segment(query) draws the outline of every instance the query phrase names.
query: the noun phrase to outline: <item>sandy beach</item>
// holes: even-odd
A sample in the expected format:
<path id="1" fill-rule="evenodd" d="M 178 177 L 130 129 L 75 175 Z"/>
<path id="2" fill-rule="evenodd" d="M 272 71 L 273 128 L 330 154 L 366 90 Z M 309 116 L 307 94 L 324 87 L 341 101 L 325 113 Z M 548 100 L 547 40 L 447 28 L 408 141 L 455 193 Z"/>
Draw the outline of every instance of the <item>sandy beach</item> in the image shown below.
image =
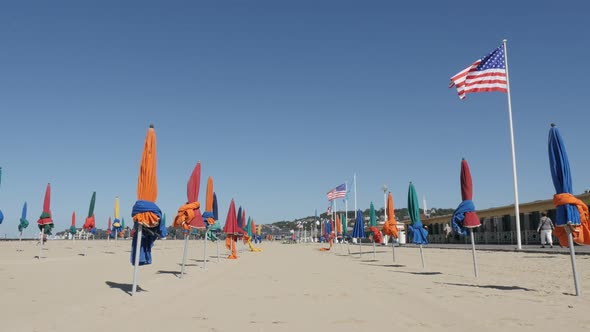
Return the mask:
<path id="1" fill-rule="evenodd" d="M 358 246 L 350 246 L 352 255 L 348 256 L 346 246 L 337 246 L 334 252 L 320 252 L 318 244 L 287 244 L 263 242 L 261 253 L 242 252 L 239 260 L 226 260 L 227 251 L 221 246 L 222 260 L 216 262 L 216 246 L 210 242 L 208 250 L 212 257 L 207 270 L 202 269 L 203 241 L 190 240 L 187 275 L 179 279 L 183 241 L 158 241 L 153 251 L 154 264 L 140 268 L 139 284 L 141 291 L 134 297 L 130 296 L 133 269 L 129 262 L 130 241 L 109 242 L 89 241 L 88 255 L 83 257 L 85 241 L 49 241 L 40 261 L 34 257 L 40 252 L 33 241 L 25 243 L 21 252 L 16 252 L 17 242 L 0 243 L 0 291 L 2 298 L 0 312 L 2 331 L 153 331 L 157 330 L 182 331 L 358 331 L 403 329 L 411 331 L 451 331 L 475 329 L 479 331 L 544 331 L 559 330 L 580 331 L 590 328 L 590 318 L 586 316 L 590 303 L 585 295 L 590 293 L 590 255 L 579 256 L 577 261 L 583 296 L 575 298 L 569 256 L 557 254 L 478 251 L 479 278 L 473 277 L 471 251 L 424 248 L 426 268 L 422 270 L 418 248 L 409 247 L 396 248 L 397 260 L 394 265 L 390 247 L 378 247 L 375 261 L 371 246 L 364 246 L 362 258 L 358 255 Z"/>

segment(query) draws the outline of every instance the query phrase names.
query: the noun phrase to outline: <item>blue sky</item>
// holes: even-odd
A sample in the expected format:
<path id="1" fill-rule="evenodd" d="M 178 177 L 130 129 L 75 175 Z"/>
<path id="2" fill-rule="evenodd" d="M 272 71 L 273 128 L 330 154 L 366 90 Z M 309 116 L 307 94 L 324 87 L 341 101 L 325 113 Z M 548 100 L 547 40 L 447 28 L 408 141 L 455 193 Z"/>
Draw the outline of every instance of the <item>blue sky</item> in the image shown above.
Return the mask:
<path id="1" fill-rule="evenodd" d="M 123 217 L 130 220 L 143 141 L 149 123 L 155 123 L 158 141 L 159 206 L 171 217 L 186 199 L 186 182 L 197 160 L 203 162 L 202 199 L 207 176 L 213 175 L 223 223 L 231 197 L 260 223 L 293 219 L 327 209 L 326 192 L 357 174 L 359 208 L 367 208 L 371 200 L 383 206 L 382 183 L 390 186 L 396 207 L 406 207 L 408 183 L 413 180 L 419 196 L 426 196 L 429 207 L 456 207 L 460 201 L 459 175 L 462 156 L 469 161 L 474 181 L 474 201 L 479 209 L 510 204 L 514 201 L 506 95 L 501 93 L 471 94 L 462 102 L 454 89 L 448 89 L 449 78 L 508 39 L 508 45 L 520 202 L 551 198 L 553 192 L 547 154 L 549 124 L 556 121 L 568 148 L 576 194 L 590 188 L 587 125 L 590 121 L 587 98 L 588 10 L 587 2 L 537 2 L 534 6 L 508 1 L 487 2 L 433 1 L 398 4 L 391 1 L 299 1 L 17 1 L 0 5 L 0 165 L 3 169 L 0 191 L 0 208 L 6 215 L 0 234 L 15 235 L 22 202 L 29 202 L 29 220 L 34 223 L 40 214 L 45 185 L 52 182 L 52 210 L 57 230 L 66 229 L 75 210 L 80 226 L 93 191 L 97 191 L 96 215 L 98 227 L 105 227 L 117 194 L 120 198 Z"/>

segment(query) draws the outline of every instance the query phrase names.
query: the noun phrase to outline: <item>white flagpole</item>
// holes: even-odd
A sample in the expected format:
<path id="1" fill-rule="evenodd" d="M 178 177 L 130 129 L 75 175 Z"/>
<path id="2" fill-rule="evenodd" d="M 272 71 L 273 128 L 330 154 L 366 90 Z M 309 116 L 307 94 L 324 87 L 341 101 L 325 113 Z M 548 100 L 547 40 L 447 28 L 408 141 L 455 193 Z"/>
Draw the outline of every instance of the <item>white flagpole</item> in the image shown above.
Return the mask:
<path id="1" fill-rule="evenodd" d="M 386 192 L 387 188 L 384 184 L 383 188 L 384 196 L 384 222 L 387 222 L 387 196 Z M 384 244 L 387 245 L 389 238 L 389 236 L 388 235 L 384 235 Z M 392 238 L 392 249 L 394 244 L 394 239 L 392 235 L 391 240 Z"/>
<path id="2" fill-rule="evenodd" d="M 336 253 L 336 246 L 338 243 L 338 234 L 336 231 L 336 217 L 338 214 L 339 213 L 335 210 L 337 209 L 336 204 L 336 200 L 338 199 L 334 199 L 334 228 L 333 226 L 332 232 L 334 232 L 334 253 Z"/>
<path id="3" fill-rule="evenodd" d="M 506 72 L 507 89 L 508 109 L 509 115 L 510 135 L 512 156 L 513 180 L 514 184 L 515 206 L 515 215 L 517 238 L 517 249 L 520 250 L 522 249 L 521 238 L 520 226 L 519 205 L 516 164 L 515 151 L 513 128 L 511 101 L 510 85 L 509 80 L 509 72 L 507 50 L 507 40 L 503 39 L 504 56 Z"/>
<path id="4" fill-rule="evenodd" d="M 336 203 L 337 199 L 335 199 L 333 200 L 334 204 L 334 212 L 333 225 L 333 229 L 331 229 L 332 233 L 333 231 L 335 236 L 333 242 L 334 253 L 335 253 L 336 249 L 337 240 L 336 223 L 336 214 L 337 216 L 336 208 L 337 210 Z"/>
<path id="5" fill-rule="evenodd" d="M 345 219 L 347 222 L 348 216 L 348 211 L 347 204 L 347 200 L 345 200 L 346 210 L 345 215 Z M 346 239 L 346 234 L 344 234 L 344 228 L 341 224 L 343 233 L 342 236 L 342 241 L 344 242 L 345 237 Z M 341 220 L 341 223 L 345 222 L 343 221 L 345 220 Z M 356 215 L 356 212 L 355 213 Z"/>
<path id="6" fill-rule="evenodd" d="M 356 221 L 357 215 L 357 199 L 356 182 L 356 172 L 354 175 L 353 181 L 354 179 L 354 203 L 355 219 Z"/>

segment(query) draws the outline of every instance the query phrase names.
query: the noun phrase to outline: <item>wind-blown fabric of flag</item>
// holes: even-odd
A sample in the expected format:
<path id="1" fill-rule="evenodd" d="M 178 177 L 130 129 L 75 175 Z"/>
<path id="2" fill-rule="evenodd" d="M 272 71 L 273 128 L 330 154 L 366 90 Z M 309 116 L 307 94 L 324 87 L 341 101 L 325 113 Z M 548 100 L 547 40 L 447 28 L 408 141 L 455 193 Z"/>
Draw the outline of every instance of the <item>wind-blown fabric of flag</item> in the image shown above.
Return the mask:
<path id="1" fill-rule="evenodd" d="M 502 45 L 486 56 L 478 60 L 457 74 L 452 77 L 449 88 L 456 86 L 458 93 L 460 99 L 465 99 L 467 93 L 484 92 L 507 92 L 507 84 L 504 47 Z"/>
<path id="2" fill-rule="evenodd" d="M 346 184 L 344 183 L 331 190 L 327 193 L 327 198 L 330 202 L 331 201 L 338 198 L 344 198 L 346 197 L 347 187 L 346 189 Z"/>

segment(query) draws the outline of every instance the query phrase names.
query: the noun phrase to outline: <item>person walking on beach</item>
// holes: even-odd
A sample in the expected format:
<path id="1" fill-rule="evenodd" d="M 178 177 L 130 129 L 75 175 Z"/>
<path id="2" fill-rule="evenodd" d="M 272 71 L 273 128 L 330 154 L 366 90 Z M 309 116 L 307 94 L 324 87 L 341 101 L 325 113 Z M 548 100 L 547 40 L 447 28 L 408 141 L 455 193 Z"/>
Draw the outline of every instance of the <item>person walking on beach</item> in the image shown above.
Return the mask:
<path id="1" fill-rule="evenodd" d="M 542 216 L 540 220 L 539 224 L 537 228 L 537 232 L 540 232 L 541 242 L 541 248 L 544 248 L 546 243 L 549 243 L 550 247 L 553 248 L 552 233 L 554 226 L 551 219 L 547 217 L 547 212 L 542 212 Z"/>

